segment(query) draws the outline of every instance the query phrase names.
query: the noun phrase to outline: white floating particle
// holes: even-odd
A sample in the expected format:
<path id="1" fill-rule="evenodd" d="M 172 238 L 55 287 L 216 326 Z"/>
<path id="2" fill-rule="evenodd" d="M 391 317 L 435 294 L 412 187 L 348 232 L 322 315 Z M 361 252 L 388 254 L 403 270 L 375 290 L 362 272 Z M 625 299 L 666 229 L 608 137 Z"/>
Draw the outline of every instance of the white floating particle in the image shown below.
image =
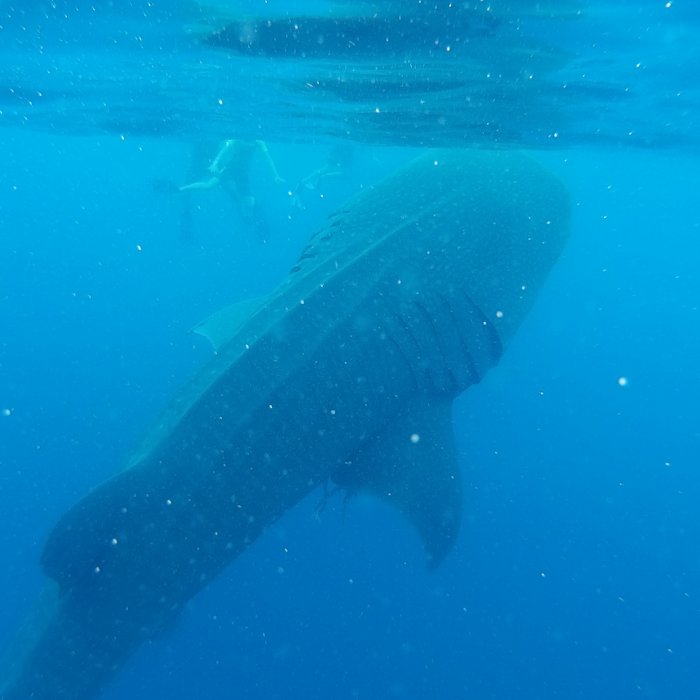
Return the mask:
<path id="1" fill-rule="evenodd" d="M 626 387 L 628 384 L 628 378 L 624 376 L 620 376 L 617 381 L 618 385 L 621 387 Z"/>
<path id="2" fill-rule="evenodd" d="M 504 313 L 500 310 L 497 310 L 495 314 L 496 318 L 500 319 L 503 318 Z"/>
<path id="3" fill-rule="evenodd" d="M 2 410 L 2 414 L 4 417 L 8 417 L 11 416 L 12 412 L 12 409 L 10 408 L 5 408 Z"/>
<path id="4" fill-rule="evenodd" d="M 411 434 L 410 439 L 411 443 L 416 444 L 420 441 L 420 436 L 418 433 L 415 433 Z"/>

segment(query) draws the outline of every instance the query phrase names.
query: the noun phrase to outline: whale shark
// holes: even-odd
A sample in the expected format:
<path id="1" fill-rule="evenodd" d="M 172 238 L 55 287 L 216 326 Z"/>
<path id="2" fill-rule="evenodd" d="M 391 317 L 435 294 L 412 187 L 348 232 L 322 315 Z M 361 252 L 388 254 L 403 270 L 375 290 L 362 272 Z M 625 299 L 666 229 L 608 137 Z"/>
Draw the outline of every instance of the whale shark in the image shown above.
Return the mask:
<path id="1" fill-rule="evenodd" d="M 275 290 L 263 299 L 235 304 L 212 315 L 195 330 L 211 338 L 217 352 L 171 402 L 118 473 L 86 495 L 59 520 L 48 537 L 40 561 L 47 582 L 35 615 L 7 656 L 0 679 L 2 700 L 96 699 L 140 645 L 172 628 L 184 606 L 265 530 L 312 491 L 331 482 L 351 493 L 367 492 L 399 508 L 421 537 L 429 566 L 437 566 L 449 553 L 458 535 L 462 508 L 461 482 L 451 415 L 453 400 L 493 368 L 534 302 L 569 233 L 569 204 L 566 190 L 555 174 L 520 152 L 455 150 L 427 152 L 375 186 L 364 189 L 336 213 L 313 235 L 287 276 Z"/>

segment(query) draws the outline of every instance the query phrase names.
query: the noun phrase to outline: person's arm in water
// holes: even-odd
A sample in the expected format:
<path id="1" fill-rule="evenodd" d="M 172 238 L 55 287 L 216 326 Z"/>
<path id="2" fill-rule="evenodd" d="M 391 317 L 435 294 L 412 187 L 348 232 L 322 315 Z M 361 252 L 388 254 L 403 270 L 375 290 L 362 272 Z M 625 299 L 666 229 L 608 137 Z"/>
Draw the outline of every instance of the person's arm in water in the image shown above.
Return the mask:
<path id="1" fill-rule="evenodd" d="M 281 177 L 271 156 L 265 142 L 261 140 L 257 140 L 256 142 L 260 151 L 264 158 L 273 176 L 275 183 L 280 184 L 285 182 L 284 178 Z"/>

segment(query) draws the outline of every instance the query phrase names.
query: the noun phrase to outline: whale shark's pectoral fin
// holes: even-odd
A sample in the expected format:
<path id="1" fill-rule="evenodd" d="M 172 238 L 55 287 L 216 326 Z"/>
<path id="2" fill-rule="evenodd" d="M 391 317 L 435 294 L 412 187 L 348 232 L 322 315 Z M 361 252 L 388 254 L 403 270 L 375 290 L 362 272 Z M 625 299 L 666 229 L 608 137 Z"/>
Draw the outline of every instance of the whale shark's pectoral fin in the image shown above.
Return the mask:
<path id="1" fill-rule="evenodd" d="M 231 340 L 247 319 L 265 303 L 262 297 L 237 302 L 215 312 L 190 330 L 207 338 L 217 352 L 224 345 Z"/>
<path id="2" fill-rule="evenodd" d="M 451 418 L 451 401 L 438 400 L 417 402 L 396 416 L 385 430 L 366 441 L 356 455 L 333 475 L 333 480 L 340 486 L 353 490 L 367 491 L 396 506 L 420 532 L 427 553 L 429 566 L 436 567 L 451 550 L 458 533 L 461 518 L 462 492 Z"/>

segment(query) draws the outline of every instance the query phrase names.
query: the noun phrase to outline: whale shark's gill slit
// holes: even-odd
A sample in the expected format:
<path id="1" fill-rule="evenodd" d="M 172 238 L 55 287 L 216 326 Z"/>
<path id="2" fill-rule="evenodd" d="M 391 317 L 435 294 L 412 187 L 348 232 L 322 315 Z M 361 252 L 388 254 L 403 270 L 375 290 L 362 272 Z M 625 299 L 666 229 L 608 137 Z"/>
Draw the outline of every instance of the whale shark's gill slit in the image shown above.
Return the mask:
<path id="1" fill-rule="evenodd" d="M 473 301 L 469 295 L 463 288 L 459 288 L 459 292 L 464 299 L 468 307 L 471 311 L 471 315 L 478 320 L 480 327 L 479 336 L 484 338 L 488 344 L 486 349 L 489 355 L 486 359 L 485 365 L 482 372 L 480 372 L 481 376 L 491 367 L 495 365 L 499 360 L 503 350 L 501 340 L 495 327 L 488 319 L 481 308 Z"/>
<path id="2" fill-rule="evenodd" d="M 403 360 L 409 373 L 415 390 L 417 391 L 420 386 L 418 378 L 414 369 L 410 362 L 403 351 L 400 345 L 391 333 L 387 332 L 387 340 L 395 349 L 395 354 Z"/>
<path id="3" fill-rule="evenodd" d="M 388 324 L 387 331 L 387 335 L 393 342 L 410 372 L 416 388 L 419 389 L 423 386 L 421 379 L 419 370 L 415 365 L 411 358 L 420 357 L 421 351 L 421 347 L 414 335 L 409 325 L 400 313 L 391 310 L 384 321 Z M 407 353 L 405 346 L 408 344 L 413 346 Z M 403 337 L 399 336 L 403 333 Z"/>
<path id="4" fill-rule="evenodd" d="M 458 312 L 445 296 L 441 293 L 437 291 L 436 295 L 442 305 L 446 310 L 448 316 L 452 319 L 453 327 L 457 329 L 458 342 L 462 349 L 464 361 L 467 367 L 467 372 L 469 376 L 469 383 L 479 383 L 481 378 L 478 372 L 472 355 L 472 351 L 466 338 L 462 328 L 463 323 Z"/>
<path id="5" fill-rule="evenodd" d="M 438 362 L 430 362 L 429 370 L 436 389 L 456 394 L 460 383 L 458 378 L 454 373 L 447 344 L 449 340 L 446 333 L 439 332 L 432 313 L 426 307 L 422 299 L 417 297 L 414 301 L 414 305 L 423 318 L 431 337 L 428 343 L 436 349 L 439 355 Z"/>
<path id="6" fill-rule="evenodd" d="M 491 356 L 491 341 L 488 337 L 488 322 L 479 308 L 465 291 L 461 290 L 461 297 L 455 296 L 456 309 L 453 306 L 453 317 L 456 323 L 456 327 L 468 354 L 472 383 L 479 383 L 487 371 L 495 363 Z M 487 356 L 484 357 L 485 342 Z"/>

